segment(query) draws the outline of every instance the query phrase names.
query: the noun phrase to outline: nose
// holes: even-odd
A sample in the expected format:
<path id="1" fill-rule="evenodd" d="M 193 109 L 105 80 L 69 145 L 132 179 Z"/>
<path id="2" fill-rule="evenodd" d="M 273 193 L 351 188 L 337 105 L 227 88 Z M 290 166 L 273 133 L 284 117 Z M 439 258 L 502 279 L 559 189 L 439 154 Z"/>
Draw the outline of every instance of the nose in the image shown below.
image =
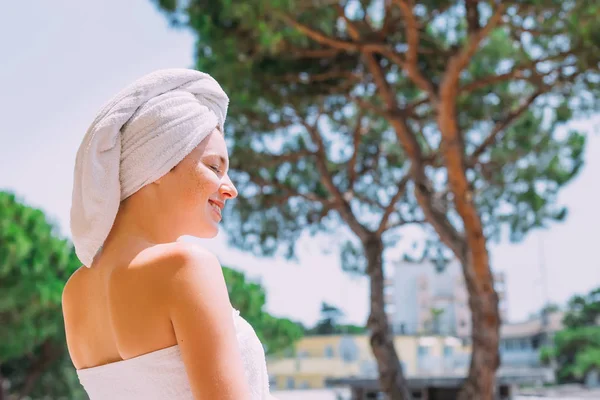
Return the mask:
<path id="1" fill-rule="evenodd" d="M 219 191 L 222 196 L 227 199 L 233 199 L 237 197 L 238 196 L 238 192 L 235 186 L 228 175 L 225 175 Z"/>

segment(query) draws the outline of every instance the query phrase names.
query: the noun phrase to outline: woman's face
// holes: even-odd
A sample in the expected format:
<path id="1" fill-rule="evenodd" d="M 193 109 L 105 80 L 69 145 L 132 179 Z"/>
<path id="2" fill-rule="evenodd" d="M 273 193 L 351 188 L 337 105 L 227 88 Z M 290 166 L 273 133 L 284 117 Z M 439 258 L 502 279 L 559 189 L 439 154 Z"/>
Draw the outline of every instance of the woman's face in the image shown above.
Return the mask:
<path id="1" fill-rule="evenodd" d="M 218 232 L 218 225 L 221 220 L 221 214 L 227 200 L 235 198 L 238 193 L 228 175 L 229 162 L 228 153 L 225 141 L 220 131 L 215 129 L 185 158 L 172 170 L 160 180 L 160 186 L 161 198 L 173 212 L 176 224 L 188 235 L 205 238 L 215 237 Z"/>

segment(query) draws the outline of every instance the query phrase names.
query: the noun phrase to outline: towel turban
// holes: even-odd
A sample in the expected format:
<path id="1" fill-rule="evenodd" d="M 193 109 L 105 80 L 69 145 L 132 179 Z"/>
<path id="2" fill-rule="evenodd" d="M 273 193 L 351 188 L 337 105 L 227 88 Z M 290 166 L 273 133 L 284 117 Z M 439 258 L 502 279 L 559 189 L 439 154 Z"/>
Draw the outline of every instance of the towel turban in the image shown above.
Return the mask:
<path id="1" fill-rule="evenodd" d="M 122 201 L 146 185 L 155 181 L 167 173 L 180 162 L 205 138 L 217 127 L 223 132 L 229 99 L 218 83 L 209 74 L 187 69 L 168 69 L 157 71 L 142 77 L 124 89 L 102 108 L 87 131 L 76 156 L 70 222 L 73 241 L 77 256 L 83 264 L 89 267 L 109 234 Z"/>

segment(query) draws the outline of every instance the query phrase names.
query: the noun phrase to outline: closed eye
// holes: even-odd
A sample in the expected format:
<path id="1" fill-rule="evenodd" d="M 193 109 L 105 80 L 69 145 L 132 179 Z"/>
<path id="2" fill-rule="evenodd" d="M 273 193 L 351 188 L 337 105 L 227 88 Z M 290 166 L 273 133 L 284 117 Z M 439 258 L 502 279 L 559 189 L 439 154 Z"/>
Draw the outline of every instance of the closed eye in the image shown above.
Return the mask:
<path id="1" fill-rule="evenodd" d="M 218 173 L 222 173 L 221 172 L 218 166 L 214 165 L 211 165 L 210 168 L 214 171 Z"/>

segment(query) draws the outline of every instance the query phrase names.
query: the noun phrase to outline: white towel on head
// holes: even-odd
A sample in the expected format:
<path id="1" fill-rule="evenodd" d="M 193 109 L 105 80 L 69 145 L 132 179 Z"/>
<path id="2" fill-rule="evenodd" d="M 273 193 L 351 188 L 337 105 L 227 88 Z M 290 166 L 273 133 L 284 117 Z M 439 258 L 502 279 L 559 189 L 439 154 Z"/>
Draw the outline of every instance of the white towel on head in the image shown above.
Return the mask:
<path id="1" fill-rule="evenodd" d="M 103 107 L 89 128 L 77 153 L 74 174 L 71 213 L 71 230 L 76 252 L 81 262 L 89 268 L 110 232 L 121 201 L 167 173 L 192 151 L 203 139 L 217 127 L 223 132 L 229 99 L 218 83 L 209 75 L 198 71 L 185 69 L 166 69 L 151 73 L 139 79 L 124 89 Z"/>

